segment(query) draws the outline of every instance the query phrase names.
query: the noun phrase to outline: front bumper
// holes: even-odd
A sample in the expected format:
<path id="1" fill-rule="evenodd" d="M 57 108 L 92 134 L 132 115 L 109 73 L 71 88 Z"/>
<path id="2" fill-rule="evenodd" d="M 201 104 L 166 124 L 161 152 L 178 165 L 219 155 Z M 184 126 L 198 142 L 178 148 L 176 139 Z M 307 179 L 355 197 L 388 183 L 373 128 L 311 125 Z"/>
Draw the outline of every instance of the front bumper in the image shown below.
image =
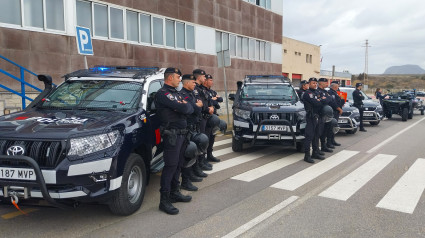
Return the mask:
<path id="1" fill-rule="evenodd" d="M 346 117 L 339 117 L 338 122 L 338 124 L 340 128 L 340 130 L 355 130 L 360 124 L 359 119 L 358 117 L 356 121 L 356 118 Z"/>
<path id="2" fill-rule="evenodd" d="M 364 111 L 363 114 L 363 122 L 377 122 L 381 120 L 382 120 L 383 116 L 383 112 L 369 111 Z"/>

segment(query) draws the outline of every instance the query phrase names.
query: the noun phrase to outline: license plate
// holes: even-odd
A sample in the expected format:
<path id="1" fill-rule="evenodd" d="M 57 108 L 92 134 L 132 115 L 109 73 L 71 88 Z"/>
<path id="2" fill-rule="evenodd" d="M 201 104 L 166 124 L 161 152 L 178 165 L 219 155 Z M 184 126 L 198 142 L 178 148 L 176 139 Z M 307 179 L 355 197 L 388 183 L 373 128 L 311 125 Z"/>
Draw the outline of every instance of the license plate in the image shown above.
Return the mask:
<path id="1" fill-rule="evenodd" d="M 262 127 L 262 131 L 286 131 L 286 126 L 278 125 L 263 125 Z"/>
<path id="2" fill-rule="evenodd" d="M 346 119 L 340 119 L 339 118 L 338 123 L 346 123 L 349 121 Z"/>
<path id="3" fill-rule="evenodd" d="M 374 116 L 374 113 L 364 113 L 364 116 Z"/>
<path id="4" fill-rule="evenodd" d="M 26 180 L 36 180 L 36 176 L 34 171 L 33 169 L 17 168 L 12 168 L 0 167 L 0 179 L 7 179 Z"/>

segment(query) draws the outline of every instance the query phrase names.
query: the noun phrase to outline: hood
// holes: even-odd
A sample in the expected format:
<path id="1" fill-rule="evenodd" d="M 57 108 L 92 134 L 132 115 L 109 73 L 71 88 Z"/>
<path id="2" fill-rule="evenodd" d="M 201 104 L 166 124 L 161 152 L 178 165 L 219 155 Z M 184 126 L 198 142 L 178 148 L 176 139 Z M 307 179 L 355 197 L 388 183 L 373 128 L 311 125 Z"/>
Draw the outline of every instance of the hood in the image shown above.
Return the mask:
<path id="1" fill-rule="evenodd" d="M 24 111 L 0 117 L 0 138 L 7 138 L 23 137 L 28 138 L 45 138 L 64 139 L 79 133 L 89 133 L 92 131 L 102 131 L 107 127 L 125 117 L 129 113 L 119 112 L 93 111 L 59 111 L 35 110 L 33 111 Z"/>
<path id="2" fill-rule="evenodd" d="M 372 100 L 373 99 L 367 99 L 363 100 L 363 103 L 364 107 L 378 107 L 376 106 L 380 105 L 380 103 Z M 349 101 L 352 106 L 353 102 L 354 101 L 349 100 L 351 101 Z"/>
<path id="3" fill-rule="evenodd" d="M 303 105 L 300 101 L 295 102 L 291 101 L 273 101 L 255 100 L 249 101 L 241 101 L 241 106 L 243 107 L 247 107 L 252 108 L 252 111 L 275 111 L 294 112 L 298 111 L 303 110 L 304 106 Z"/>

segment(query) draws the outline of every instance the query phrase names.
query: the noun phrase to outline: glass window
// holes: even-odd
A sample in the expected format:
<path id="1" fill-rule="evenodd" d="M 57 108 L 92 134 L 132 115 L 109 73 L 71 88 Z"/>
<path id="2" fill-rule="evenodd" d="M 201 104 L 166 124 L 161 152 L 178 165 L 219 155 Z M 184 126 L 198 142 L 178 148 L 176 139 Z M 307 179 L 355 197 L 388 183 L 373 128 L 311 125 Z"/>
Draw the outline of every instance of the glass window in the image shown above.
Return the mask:
<path id="1" fill-rule="evenodd" d="M 27 26 L 43 28 L 44 24 L 43 23 L 43 1 L 41 0 L 24 0 L 24 25 Z"/>
<path id="2" fill-rule="evenodd" d="M 176 22 L 176 46 L 179 48 L 185 48 L 185 27 L 184 23 L 178 22 Z"/>
<path id="3" fill-rule="evenodd" d="M 271 0 L 266 0 L 266 9 L 269 9 L 270 11 L 271 7 Z"/>
<path id="4" fill-rule="evenodd" d="M 261 61 L 265 60 L 265 42 L 261 41 L 260 44 L 260 60 L 263 60 Z"/>
<path id="5" fill-rule="evenodd" d="M 244 37 L 242 40 L 242 57 L 247 59 L 248 57 L 248 38 Z"/>
<path id="6" fill-rule="evenodd" d="M 0 3 L 0 22 L 12 24 L 21 25 L 21 3 L 20 1 L 12 0 L 1 0 Z"/>
<path id="7" fill-rule="evenodd" d="M 127 32 L 127 40 L 132 41 L 138 41 L 139 35 L 139 33 L 138 28 L 139 30 L 138 23 L 138 14 L 137 12 L 129 11 L 127 9 L 126 14 Z"/>
<path id="8" fill-rule="evenodd" d="M 309 55 L 310 59 L 310 63 L 312 63 L 312 55 Z"/>
<path id="9" fill-rule="evenodd" d="M 229 34 L 227 33 L 222 33 L 223 41 L 223 48 L 221 49 L 225 50 L 229 50 Z"/>
<path id="10" fill-rule="evenodd" d="M 256 60 L 260 60 L 260 41 L 256 40 L 255 49 L 255 58 Z"/>
<path id="11" fill-rule="evenodd" d="M 153 43 L 155 44 L 162 45 L 164 44 L 163 37 L 163 19 L 159 18 L 153 17 Z"/>
<path id="12" fill-rule="evenodd" d="M 99 36 L 108 37 L 108 10 L 106 5 L 104 5 L 94 4 L 94 35 Z"/>
<path id="13" fill-rule="evenodd" d="M 166 20 L 166 45 L 171 47 L 175 47 L 175 27 L 174 25 L 175 21 L 170 20 Z"/>
<path id="14" fill-rule="evenodd" d="M 222 49 L 222 39 L 221 32 L 216 31 L 216 52 L 220 52 Z"/>
<path id="15" fill-rule="evenodd" d="M 77 25 L 80 26 L 88 28 L 90 28 L 90 29 L 92 33 L 92 18 L 91 3 L 83 1 L 77 1 L 76 4 L 77 21 Z"/>
<path id="16" fill-rule="evenodd" d="M 260 2 L 256 4 L 258 5 L 265 8 L 266 6 L 266 0 L 257 0 L 257 2 Z"/>
<path id="17" fill-rule="evenodd" d="M 230 35 L 230 50 L 229 48 L 230 52 L 229 52 L 231 56 L 236 56 L 236 36 L 234 35 Z"/>
<path id="18" fill-rule="evenodd" d="M 140 14 L 140 21 L 141 37 L 141 41 L 145 43 L 152 43 L 151 34 L 151 16 L 149 15 Z"/>
<path id="19" fill-rule="evenodd" d="M 110 11 L 110 15 L 111 33 L 111 37 L 113 38 L 124 39 L 123 11 L 122 9 L 112 8 L 111 6 Z"/>
<path id="20" fill-rule="evenodd" d="M 194 26 L 190 25 L 186 25 L 186 38 L 187 42 L 186 43 L 186 48 L 189 49 L 195 50 L 195 35 Z"/>
<path id="21" fill-rule="evenodd" d="M 255 5 L 256 1 L 257 0 L 249 0 L 250 3 L 254 3 Z"/>
<path id="22" fill-rule="evenodd" d="M 237 57 L 242 57 L 242 37 L 238 36 L 237 39 Z"/>
<path id="23" fill-rule="evenodd" d="M 249 41 L 249 59 L 255 59 L 255 40 L 251 39 Z"/>
<path id="24" fill-rule="evenodd" d="M 46 27 L 50 29 L 65 31 L 64 22 L 64 7 L 63 0 L 46 0 Z"/>
<path id="25" fill-rule="evenodd" d="M 265 60 L 269 62 L 271 61 L 271 45 L 270 43 L 266 43 L 265 48 Z"/>

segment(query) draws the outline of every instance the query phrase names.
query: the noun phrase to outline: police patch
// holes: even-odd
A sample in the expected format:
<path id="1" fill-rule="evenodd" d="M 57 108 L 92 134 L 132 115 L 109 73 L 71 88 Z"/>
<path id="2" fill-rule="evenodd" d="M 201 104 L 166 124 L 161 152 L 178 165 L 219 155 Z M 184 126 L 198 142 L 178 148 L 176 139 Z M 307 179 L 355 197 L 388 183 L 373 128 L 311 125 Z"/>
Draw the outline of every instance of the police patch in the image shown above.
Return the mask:
<path id="1" fill-rule="evenodd" d="M 313 94 L 309 94 L 310 98 L 313 98 Z"/>
<path id="2" fill-rule="evenodd" d="M 176 99 L 175 98 L 172 94 L 168 94 L 167 97 L 169 99 L 172 101 Z"/>

